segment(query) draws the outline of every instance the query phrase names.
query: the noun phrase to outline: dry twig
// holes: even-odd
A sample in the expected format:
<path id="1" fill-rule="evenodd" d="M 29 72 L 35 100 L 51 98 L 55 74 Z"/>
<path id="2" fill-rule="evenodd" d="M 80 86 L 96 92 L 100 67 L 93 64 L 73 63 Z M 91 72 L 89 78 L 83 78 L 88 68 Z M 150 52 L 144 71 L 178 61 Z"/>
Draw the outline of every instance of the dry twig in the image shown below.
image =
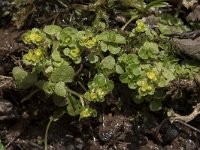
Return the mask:
<path id="1" fill-rule="evenodd" d="M 13 85 L 13 81 L 12 83 L 13 79 L 12 77 L 11 77 L 0 75 L 0 91 L 2 89 L 9 88 Z"/>
<path id="2" fill-rule="evenodd" d="M 184 125 L 200 133 L 200 130 L 188 124 L 188 122 L 192 121 L 196 116 L 200 114 L 200 103 L 197 103 L 197 105 L 193 106 L 194 109 L 192 113 L 188 115 L 182 116 L 178 114 L 174 113 L 174 115 L 170 118 L 170 122 L 172 123 L 175 122 L 179 122 Z"/>
<path id="3" fill-rule="evenodd" d="M 192 113 L 188 115 L 184 116 L 179 115 L 179 114 L 174 113 L 174 114 L 170 119 L 170 120 L 173 124 L 174 121 L 182 121 L 187 123 L 193 120 L 196 116 L 200 114 L 200 103 L 197 103 L 197 105 L 192 107 L 194 108 L 194 109 Z"/>

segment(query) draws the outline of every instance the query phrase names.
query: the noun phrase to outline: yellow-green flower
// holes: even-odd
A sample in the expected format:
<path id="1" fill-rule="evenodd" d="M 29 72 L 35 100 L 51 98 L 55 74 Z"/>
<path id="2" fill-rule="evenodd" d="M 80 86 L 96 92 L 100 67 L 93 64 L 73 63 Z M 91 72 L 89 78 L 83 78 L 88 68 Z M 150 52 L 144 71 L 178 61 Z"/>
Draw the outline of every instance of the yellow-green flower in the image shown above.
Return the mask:
<path id="1" fill-rule="evenodd" d="M 44 57 L 45 51 L 43 49 L 39 48 L 33 50 L 31 50 L 33 49 L 29 50 L 29 52 L 23 56 L 23 59 L 24 63 L 28 64 L 32 64 L 33 65 L 37 63 Z"/>
<path id="2" fill-rule="evenodd" d="M 105 90 L 104 92 L 102 88 L 98 88 L 96 91 L 97 94 L 99 98 L 103 98 L 105 95 Z"/>
<path id="3" fill-rule="evenodd" d="M 33 30 L 29 31 L 23 35 L 23 41 L 25 44 L 29 44 L 33 43 L 37 45 L 40 43 L 42 43 L 44 39 L 43 36 L 44 36 L 42 32 L 40 30 L 36 29 L 31 29 Z"/>
<path id="4" fill-rule="evenodd" d="M 26 44 L 30 44 L 31 42 L 30 36 L 29 35 L 25 35 L 23 38 L 23 42 Z"/>
<path id="5" fill-rule="evenodd" d="M 97 94 L 95 92 L 91 92 L 90 94 L 90 98 L 93 100 L 97 99 Z"/>
<path id="6" fill-rule="evenodd" d="M 37 42 L 38 43 L 42 41 L 42 37 L 38 34 L 36 33 L 32 33 L 28 36 L 30 36 L 30 40 L 33 41 Z"/>
<path id="7" fill-rule="evenodd" d="M 29 50 L 29 52 L 28 53 L 24 55 L 24 58 L 28 60 L 32 60 L 34 54 L 33 50 Z"/>
<path id="8" fill-rule="evenodd" d="M 82 118 L 86 118 L 91 116 L 91 112 L 89 108 L 85 108 L 84 110 L 80 112 L 81 119 Z"/>
<path id="9" fill-rule="evenodd" d="M 146 28 L 146 25 L 143 20 L 138 20 L 136 21 L 137 27 L 134 29 L 138 32 L 144 32 Z"/>
<path id="10" fill-rule="evenodd" d="M 92 89 L 90 93 L 90 97 L 92 100 L 99 99 L 103 98 L 106 94 L 104 90 L 102 88 L 98 88 L 96 89 Z"/>
<path id="11" fill-rule="evenodd" d="M 146 92 L 147 91 L 151 91 L 153 89 L 152 86 L 150 86 L 147 82 L 143 81 L 141 81 L 140 86 L 141 91 Z"/>
<path id="12" fill-rule="evenodd" d="M 69 54 L 72 59 L 75 60 L 79 57 L 80 57 L 80 49 L 79 48 L 75 48 L 71 50 L 70 50 Z"/>
<path id="13" fill-rule="evenodd" d="M 144 96 L 148 94 L 153 95 L 155 90 L 155 88 L 153 87 L 154 86 L 148 83 L 146 82 L 148 81 L 142 80 L 141 80 L 137 82 L 137 84 L 139 87 L 138 91 L 140 95 Z"/>
<path id="14" fill-rule="evenodd" d="M 41 57 L 44 53 L 44 51 L 42 50 L 43 49 L 37 48 L 34 52 L 35 55 L 39 57 Z"/>
<path id="15" fill-rule="evenodd" d="M 157 80 L 157 76 L 155 71 L 148 71 L 150 72 L 146 72 L 148 73 L 146 74 L 149 79 L 155 81 Z"/>
<path id="16" fill-rule="evenodd" d="M 97 115 L 96 109 L 95 111 L 94 109 L 87 107 L 83 107 L 81 112 L 80 113 L 80 118 L 94 117 L 98 116 Z"/>
<path id="17" fill-rule="evenodd" d="M 97 39 L 95 37 L 91 38 L 83 37 L 80 41 L 80 45 L 84 46 L 88 48 L 91 48 L 95 46 L 97 42 Z"/>

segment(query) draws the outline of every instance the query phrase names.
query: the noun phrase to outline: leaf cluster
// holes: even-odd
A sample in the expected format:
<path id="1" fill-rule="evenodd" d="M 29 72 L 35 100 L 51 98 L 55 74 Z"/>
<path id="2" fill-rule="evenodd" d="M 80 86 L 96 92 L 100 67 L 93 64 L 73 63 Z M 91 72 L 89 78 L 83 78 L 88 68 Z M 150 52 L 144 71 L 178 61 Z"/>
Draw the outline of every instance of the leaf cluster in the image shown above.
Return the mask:
<path id="1" fill-rule="evenodd" d="M 53 95 L 55 104 L 60 107 L 66 107 L 66 111 L 73 116 L 78 115 L 82 118 L 92 116 L 96 116 L 96 111 L 90 107 L 89 102 L 103 102 L 106 95 L 113 90 L 114 86 L 113 81 L 109 80 L 108 74 L 112 73 L 115 66 L 115 60 L 113 56 L 104 57 L 102 54 L 108 50 L 113 55 L 119 53 L 122 49 L 121 45 L 126 43 L 126 38 L 114 31 L 107 31 L 97 34 L 90 29 L 82 31 L 78 31 L 76 28 L 70 27 L 62 28 L 56 25 L 48 25 L 50 26 L 45 26 L 43 30 L 35 28 L 23 34 L 22 37 L 23 42 L 28 46 L 29 45 L 34 48 L 29 49 L 27 53 L 23 55 L 22 61 L 27 66 L 29 66 L 33 69 L 30 71 L 26 71 L 25 68 L 17 67 L 13 68 L 13 75 L 19 88 L 28 88 L 32 86 L 35 86 L 41 89 L 48 95 Z M 91 82 L 88 83 L 88 91 L 81 93 L 71 90 L 69 87 L 75 83 L 75 77 L 77 69 L 80 64 L 84 66 L 84 62 L 94 63 L 100 72 L 94 76 L 94 79 L 90 78 Z M 101 47 L 103 43 L 105 46 Z"/>
<path id="2" fill-rule="evenodd" d="M 85 30 L 79 30 L 70 26 L 63 28 L 56 25 L 51 25 L 45 26 L 43 30 L 35 28 L 25 33 L 22 37 L 25 44 L 30 45 L 35 48 L 30 49 L 22 58 L 23 63 L 32 70 L 28 72 L 25 68 L 17 67 L 13 68 L 13 75 L 19 88 L 27 88 L 35 86 L 41 89 L 48 95 L 52 95 L 56 105 L 63 108 L 65 112 L 72 116 L 79 116 L 80 118 L 93 117 L 97 116 L 96 110 L 92 107 L 94 103 L 106 101 L 106 95 L 112 92 L 114 88 L 114 81 L 113 76 L 118 76 L 121 83 L 127 84 L 129 88 L 133 90 L 135 103 L 141 103 L 151 95 L 153 100 L 149 100 L 151 110 L 155 111 L 161 109 L 161 99 L 155 101 L 155 95 L 158 89 L 161 89 L 166 86 L 172 81 L 179 78 L 191 78 L 199 70 L 195 64 L 193 65 L 188 62 L 180 64 L 178 58 L 170 52 L 170 46 L 163 45 L 164 36 L 162 37 L 141 20 L 138 19 L 136 28 L 129 32 L 122 34 L 113 30 L 107 30 L 99 32 L 92 28 L 88 28 Z M 88 82 L 84 82 L 79 75 L 86 76 Z M 80 89 L 80 85 L 84 88 L 84 92 Z M 145 37 L 142 41 L 140 37 Z M 83 69 L 78 69 L 81 65 Z"/>

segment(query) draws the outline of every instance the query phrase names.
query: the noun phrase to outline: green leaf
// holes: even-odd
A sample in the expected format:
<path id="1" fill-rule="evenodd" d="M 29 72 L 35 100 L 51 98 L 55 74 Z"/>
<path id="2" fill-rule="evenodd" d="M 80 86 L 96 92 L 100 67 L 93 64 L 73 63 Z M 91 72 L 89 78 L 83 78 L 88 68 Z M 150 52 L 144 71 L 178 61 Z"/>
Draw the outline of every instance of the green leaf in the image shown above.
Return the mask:
<path id="1" fill-rule="evenodd" d="M 43 81 L 45 82 L 41 81 L 40 80 L 40 85 L 45 93 L 50 95 L 54 93 L 55 83 L 53 83 L 49 81 Z"/>
<path id="2" fill-rule="evenodd" d="M 147 11 L 152 8 L 160 8 L 165 7 L 169 5 L 168 3 L 163 1 L 164 0 L 154 0 L 156 1 L 150 2 L 150 3 L 146 5 L 145 10 L 146 11 Z"/>
<path id="3" fill-rule="evenodd" d="M 54 50 L 51 55 L 52 59 L 57 62 L 62 62 L 63 61 L 63 57 L 62 59 L 60 52 L 56 50 Z"/>
<path id="4" fill-rule="evenodd" d="M 65 55 L 72 59 L 76 64 L 80 63 L 82 59 L 81 56 L 81 51 L 78 47 L 76 48 L 65 48 L 63 51 L 64 55 Z"/>
<path id="5" fill-rule="evenodd" d="M 26 89 L 34 85 L 35 85 L 35 84 L 37 81 L 37 76 L 36 72 L 30 73 L 26 72 L 23 68 L 19 67 L 14 67 L 12 71 L 12 73 L 18 87 L 24 89 Z"/>
<path id="6" fill-rule="evenodd" d="M 175 78 L 174 72 L 173 72 L 166 68 L 164 68 L 162 75 L 166 78 L 168 82 L 174 80 Z"/>
<path id="7" fill-rule="evenodd" d="M 135 92 L 133 92 L 131 96 L 132 96 L 132 100 L 137 104 L 140 104 L 144 102 L 144 97 L 140 95 L 139 95 Z"/>
<path id="8" fill-rule="evenodd" d="M 109 69 L 110 70 L 114 68 L 115 66 L 115 60 L 112 56 L 108 56 L 104 58 L 101 62 L 101 68 L 104 69 Z"/>
<path id="9" fill-rule="evenodd" d="M 90 101 L 99 102 L 103 102 L 104 100 L 105 95 L 112 91 L 114 87 L 114 84 L 112 80 L 110 80 L 102 74 L 96 74 L 93 80 L 88 83 L 89 91 L 87 91 L 84 95 L 85 98 Z"/>
<path id="10" fill-rule="evenodd" d="M 106 91 L 107 93 L 112 91 L 114 87 L 114 84 L 112 80 L 107 80 L 106 87 Z"/>
<path id="11" fill-rule="evenodd" d="M 144 48 L 145 49 L 149 52 L 154 54 L 158 54 L 159 50 L 158 45 L 157 43 L 151 42 L 146 41 L 143 46 Z"/>
<path id="12" fill-rule="evenodd" d="M 63 29 L 57 36 L 58 40 L 60 41 L 60 45 L 63 46 L 73 47 L 77 47 L 77 36 L 78 30 L 72 27 L 67 27 Z"/>
<path id="13" fill-rule="evenodd" d="M 63 63 L 64 62 L 58 62 L 54 61 L 53 60 L 52 65 L 57 68 L 61 66 Z"/>
<path id="14" fill-rule="evenodd" d="M 46 68 L 44 72 L 47 74 L 51 73 L 53 71 L 53 67 L 51 66 L 50 66 Z"/>
<path id="15" fill-rule="evenodd" d="M 122 48 L 116 45 L 114 45 L 108 44 L 108 50 L 109 50 L 111 54 L 118 54 L 120 51 L 121 49 Z"/>
<path id="16" fill-rule="evenodd" d="M 75 28 L 71 27 L 65 27 L 62 31 L 63 33 L 68 34 L 77 34 L 78 32 L 79 31 Z"/>
<path id="17" fill-rule="evenodd" d="M 131 64 L 124 69 L 128 72 L 129 72 L 133 75 L 137 76 L 141 74 L 141 67 L 139 65 L 135 64 Z"/>
<path id="18" fill-rule="evenodd" d="M 85 118 L 92 117 L 96 117 L 97 115 L 97 111 L 94 109 L 88 107 L 84 107 L 84 109 L 83 107 L 80 113 L 80 119 Z"/>
<path id="19" fill-rule="evenodd" d="M 160 24 L 159 22 L 158 27 L 158 28 L 163 35 L 168 35 L 172 34 L 172 32 L 169 25 Z"/>
<path id="20" fill-rule="evenodd" d="M 54 92 L 55 90 L 55 94 L 59 95 L 57 96 L 65 97 L 67 92 L 66 91 L 65 83 L 63 82 L 58 82 L 57 84 L 56 82 L 55 88 Z"/>
<path id="21" fill-rule="evenodd" d="M 137 55 L 135 54 L 128 54 L 127 57 L 128 64 L 129 63 L 139 64 L 140 62 L 140 61 Z"/>
<path id="22" fill-rule="evenodd" d="M 123 68 L 119 65 L 116 65 L 116 73 L 121 74 L 125 73 L 124 72 Z"/>
<path id="23" fill-rule="evenodd" d="M 162 109 L 162 105 L 161 101 L 151 101 L 149 105 L 150 110 L 153 111 L 158 111 Z"/>
<path id="24" fill-rule="evenodd" d="M 116 34 L 115 37 L 115 43 L 120 44 L 126 44 L 126 40 L 125 37 L 119 34 Z"/>
<path id="25" fill-rule="evenodd" d="M 146 41 L 140 49 L 138 53 L 141 58 L 144 59 L 148 59 L 149 57 L 151 58 L 155 58 L 158 56 L 156 56 L 159 52 L 158 44 L 153 42 L 150 42 Z"/>
<path id="26" fill-rule="evenodd" d="M 100 42 L 100 46 L 102 51 L 105 52 L 108 50 L 108 45 L 104 42 Z"/>
<path id="27" fill-rule="evenodd" d="M 80 101 L 76 99 L 76 98 L 72 96 L 69 96 L 66 98 L 68 103 L 67 108 L 68 114 L 71 116 L 76 116 L 80 114 L 81 109 L 81 105 Z"/>
<path id="28" fill-rule="evenodd" d="M 54 35 L 59 33 L 62 29 L 60 26 L 54 25 L 47 25 L 49 26 L 45 26 L 43 30 L 44 32 L 50 35 Z"/>
<path id="29" fill-rule="evenodd" d="M 129 83 L 130 80 L 129 79 L 128 73 L 126 72 L 122 74 L 121 74 L 119 78 L 119 80 L 123 83 Z"/>
<path id="30" fill-rule="evenodd" d="M 128 87 L 131 89 L 136 89 L 137 87 L 137 86 L 136 82 L 133 81 L 128 83 Z"/>
<path id="31" fill-rule="evenodd" d="M 127 63 L 128 59 L 128 55 L 125 53 L 122 54 L 122 55 L 118 57 L 119 64 L 120 63 Z"/>
<path id="32" fill-rule="evenodd" d="M 14 67 L 12 71 L 12 74 L 17 84 L 19 85 L 23 83 L 24 79 L 28 76 L 28 72 L 23 69 L 24 68 L 18 67 Z"/>
<path id="33" fill-rule="evenodd" d="M 165 87 L 168 83 L 168 82 L 162 75 L 158 81 L 158 86 L 161 87 Z"/>
<path id="34" fill-rule="evenodd" d="M 54 82 L 64 82 L 68 83 L 73 81 L 73 77 L 75 73 L 74 69 L 70 66 L 67 64 L 65 63 L 63 64 L 59 67 L 54 69 L 50 77 L 50 80 Z"/>
<path id="35" fill-rule="evenodd" d="M 52 96 L 54 104 L 59 107 L 63 107 L 67 105 L 67 101 L 66 98 L 55 95 L 53 95 L 53 98 Z"/>
<path id="36" fill-rule="evenodd" d="M 120 44 L 125 44 L 126 42 L 125 36 L 124 38 L 123 36 L 112 31 L 110 32 L 106 31 L 102 33 L 97 36 L 97 39 L 101 41 L 113 43 Z"/>
<path id="37" fill-rule="evenodd" d="M 95 86 L 97 85 L 99 87 L 105 86 L 105 85 L 107 81 L 106 82 L 106 77 L 102 74 L 96 74 L 93 80 L 96 85 Z"/>
<path id="38" fill-rule="evenodd" d="M 141 58 L 145 60 L 149 58 L 148 57 L 147 51 L 143 48 L 141 48 L 138 53 L 138 54 L 140 57 Z"/>
<path id="39" fill-rule="evenodd" d="M 99 29 L 103 30 L 107 27 L 106 26 L 105 22 L 101 21 L 99 20 L 101 19 L 94 19 L 93 23 L 92 21 L 92 25 L 94 28 L 95 29 L 101 30 Z"/>
<path id="40" fill-rule="evenodd" d="M 87 57 L 90 63 L 97 63 L 99 61 L 99 57 L 97 55 L 90 53 Z"/>

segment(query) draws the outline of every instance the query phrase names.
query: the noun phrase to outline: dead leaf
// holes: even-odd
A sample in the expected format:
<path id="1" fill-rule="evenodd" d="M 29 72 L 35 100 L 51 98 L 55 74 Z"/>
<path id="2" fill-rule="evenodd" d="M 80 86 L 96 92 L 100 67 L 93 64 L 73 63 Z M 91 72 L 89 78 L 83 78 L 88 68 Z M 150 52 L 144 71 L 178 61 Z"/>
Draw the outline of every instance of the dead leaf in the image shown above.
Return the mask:
<path id="1" fill-rule="evenodd" d="M 194 4 L 198 3 L 198 0 L 183 0 L 182 5 L 188 9 L 191 8 L 193 8 Z"/>
<path id="2" fill-rule="evenodd" d="M 197 5 L 193 10 L 191 13 L 190 12 L 186 19 L 188 21 L 192 21 L 192 22 L 196 21 L 200 21 L 200 5 Z"/>

